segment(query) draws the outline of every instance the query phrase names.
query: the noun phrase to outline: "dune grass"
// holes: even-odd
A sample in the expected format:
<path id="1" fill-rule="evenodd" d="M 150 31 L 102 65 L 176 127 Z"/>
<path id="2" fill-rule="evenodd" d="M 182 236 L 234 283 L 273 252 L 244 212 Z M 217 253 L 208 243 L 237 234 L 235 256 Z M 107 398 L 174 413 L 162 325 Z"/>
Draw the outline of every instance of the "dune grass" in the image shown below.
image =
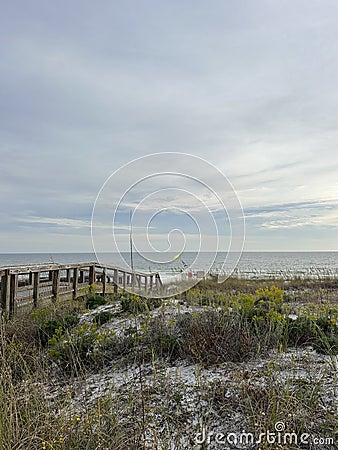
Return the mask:
<path id="1" fill-rule="evenodd" d="M 335 284 L 308 285 L 304 284 L 288 286 L 286 295 L 281 285 L 229 279 L 227 286 L 207 281 L 169 302 L 156 300 L 155 304 L 139 297 L 124 294 L 96 302 L 87 298 L 61 305 L 56 304 L 34 311 L 31 315 L 1 322 L 0 449 L 121 449 L 214 448 L 212 442 L 200 444 L 193 438 L 205 426 L 211 429 L 220 423 L 229 430 L 236 430 L 236 417 L 241 417 L 241 425 L 256 433 L 273 428 L 275 423 L 282 418 L 285 424 L 296 432 L 336 438 L 337 418 L 333 409 L 323 405 L 325 377 L 336 373 L 336 355 L 338 351 L 338 311 L 335 301 Z M 299 360 L 283 375 L 283 354 L 298 349 L 315 349 L 317 355 L 324 354 L 328 370 L 314 376 L 310 361 L 303 364 L 303 376 L 298 376 Z M 112 385 L 87 401 L 85 392 L 90 377 L 117 372 L 132 366 L 134 377 L 119 386 Z M 188 388 L 179 377 L 169 377 L 168 369 L 181 366 L 194 367 L 193 388 Z M 113 326 L 116 318 L 129 324 L 118 331 Z M 319 448 L 334 448 L 330 440 Z M 277 448 L 265 441 L 260 448 Z M 258 370 L 254 364 L 265 360 L 263 368 Z M 218 377 L 200 376 L 216 372 Z M 193 407 L 189 406 L 189 397 L 194 399 Z M 93 312 L 88 315 L 88 306 L 93 307 Z M 223 369 L 228 375 L 219 376 Z M 90 319 L 84 321 L 84 312 Z M 332 301 L 327 300 L 328 293 Z"/>

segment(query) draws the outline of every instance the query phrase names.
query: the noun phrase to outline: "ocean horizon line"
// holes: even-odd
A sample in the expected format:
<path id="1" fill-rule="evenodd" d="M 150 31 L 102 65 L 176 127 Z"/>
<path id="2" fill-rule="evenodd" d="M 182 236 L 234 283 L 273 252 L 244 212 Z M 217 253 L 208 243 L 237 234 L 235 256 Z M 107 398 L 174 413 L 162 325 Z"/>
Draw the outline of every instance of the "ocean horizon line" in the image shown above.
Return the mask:
<path id="1" fill-rule="evenodd" d="M 210 251 L 211 252 L 205 251 L 191 250 L 180 253 L 172 251 L 173 252 L 163 252 L 159 251 L 147 252 L 133 252 L 141 257 L 144 254 L 171 254 L 175 255 L 179 254 L 182 255 L 190 253 L 200 253 L 204 254 L 223 253 L 237 254 L 239 253 L 243 254 L 250 253 L 338 253 L 338 250 L 244 250 L 240 252 L 233 252 L 225 250 L 220 250 L 216 252 Z M 112 254 L 116 255 L 121 254 L 128 254 L 131 252 L 127 250 L 126 251 L 116 252 L 111 252 L 77 251 L 45 251 L 23 252 L 0 252 L 0 255 L 31 255 L 37 254 L 41 255 L 74 254 Z"/>

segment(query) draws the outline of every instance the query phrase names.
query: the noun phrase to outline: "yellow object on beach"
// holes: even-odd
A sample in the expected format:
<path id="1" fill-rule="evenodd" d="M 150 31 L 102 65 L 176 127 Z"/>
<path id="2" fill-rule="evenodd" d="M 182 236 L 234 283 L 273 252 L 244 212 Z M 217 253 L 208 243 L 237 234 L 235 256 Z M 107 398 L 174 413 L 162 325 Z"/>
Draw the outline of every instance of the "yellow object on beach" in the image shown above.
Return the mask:
<path id="1" fill-rule="evenodd" d="M 174 259 L 178 259 L 180 256 L 180 254 L 178 254 L 174 256 Z"/>

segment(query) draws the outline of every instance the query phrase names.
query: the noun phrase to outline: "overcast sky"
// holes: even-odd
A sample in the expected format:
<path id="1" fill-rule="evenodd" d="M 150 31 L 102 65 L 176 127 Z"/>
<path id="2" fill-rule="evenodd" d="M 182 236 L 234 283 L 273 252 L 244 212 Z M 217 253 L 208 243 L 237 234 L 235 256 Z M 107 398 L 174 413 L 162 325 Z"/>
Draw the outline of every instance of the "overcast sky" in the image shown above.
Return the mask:
<path id="1" fill-rule="evenodd" d="M 90 222 L 94 201 L 102 185 L 112 173 L 131 160 L 156 152 L 183 152 L 204 158 L 223 172 L 231 182 L 243 206 L 246 222 L 246 250 L 338 250 L 338 2 L 334 0 L 255 0 L 168 1 L 156 0 L 113 1 L 30 1 L 2 0 L 0 8 L 0 152 L 0 252 L 36 252 L 91 251 Z M 156 221 L 153 229 L 159 242 L 167 236 L 162 221 Z M 127 219 L 120 229 L 127 238 Z"/>

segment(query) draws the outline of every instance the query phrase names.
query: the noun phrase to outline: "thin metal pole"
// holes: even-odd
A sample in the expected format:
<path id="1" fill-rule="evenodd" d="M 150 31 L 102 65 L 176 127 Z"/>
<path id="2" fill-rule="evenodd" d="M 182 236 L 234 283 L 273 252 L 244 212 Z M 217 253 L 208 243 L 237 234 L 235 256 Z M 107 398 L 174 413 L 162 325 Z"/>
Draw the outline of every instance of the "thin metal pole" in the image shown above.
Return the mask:
<path id="1" fill-rule="evenodd" d="M 134 270 L 133 253 L 133 248 L 132 231 L 132 212 L 130 209 L 130 256 L 131 268 L 133 272 Z"/>

